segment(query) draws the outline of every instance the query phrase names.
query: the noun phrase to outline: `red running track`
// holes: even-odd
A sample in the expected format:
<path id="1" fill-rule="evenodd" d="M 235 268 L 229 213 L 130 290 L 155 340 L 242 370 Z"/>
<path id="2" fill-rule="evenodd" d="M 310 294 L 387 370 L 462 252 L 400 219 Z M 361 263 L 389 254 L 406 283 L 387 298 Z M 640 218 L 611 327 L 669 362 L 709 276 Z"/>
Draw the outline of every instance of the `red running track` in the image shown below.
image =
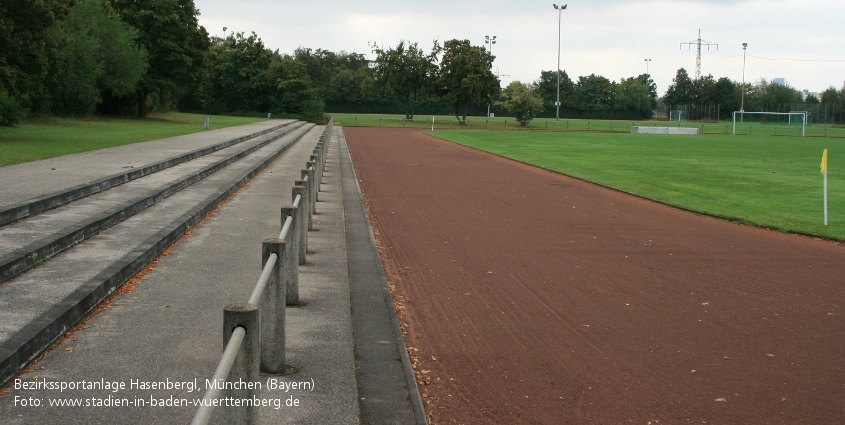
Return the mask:
<path id="1" fill-rule="evenodd" d="M 718 424 L 845 423 L 845 248 L 839 244 L 743 226 L 685 212 L 571 178 L 423 135 L 417 130 L 343 128 L 371 216 L 430 416 L 434 423 L 561 424 Z"/>

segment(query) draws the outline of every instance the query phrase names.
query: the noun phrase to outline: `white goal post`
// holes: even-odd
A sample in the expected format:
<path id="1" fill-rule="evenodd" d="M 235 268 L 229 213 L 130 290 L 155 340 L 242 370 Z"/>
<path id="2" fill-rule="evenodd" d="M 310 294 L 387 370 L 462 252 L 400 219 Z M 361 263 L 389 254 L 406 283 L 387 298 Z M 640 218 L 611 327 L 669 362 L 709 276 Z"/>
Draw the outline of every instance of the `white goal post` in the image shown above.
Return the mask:
<path id="1" fill-rule="evenodd" d="M 738 111 L 734 111 L 732 120 L 733 122 L 733 133 L 735 136 L 736 132 L 737 115 L 741 115 L 740 116 L 742 120 L 743 115 L 765 115 L 788 116 L 788 125 L 791 125 L 793 115 L 801 117 L 801 121 L 802 125 L 801 134 L 804 138 L 806 129 L 808 112 L 760 112 Z"/>

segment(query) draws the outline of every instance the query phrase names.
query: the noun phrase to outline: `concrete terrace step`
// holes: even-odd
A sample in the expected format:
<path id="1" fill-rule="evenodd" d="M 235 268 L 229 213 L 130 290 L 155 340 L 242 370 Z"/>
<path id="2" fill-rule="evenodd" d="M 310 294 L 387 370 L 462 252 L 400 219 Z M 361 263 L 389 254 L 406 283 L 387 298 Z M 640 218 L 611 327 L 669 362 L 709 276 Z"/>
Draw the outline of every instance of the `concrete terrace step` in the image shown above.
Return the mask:
<path id="1" fill-rule="evenodd" d="M 34 167 L 30 164 L 20 164 L 0 168 L 0 181 L 15 181 L 19 184 L 3 188 L 4 192 L 0 198 L 0 226 L 25 218 L 107 189 L 208 154 L 293 124 L 295 119 L 255 123 L 247 134 L 238 133 L 238 137 L 228 138 L 231 129 L 224 129 L 146 142 L 143 145 L 158 145 L 153 149 L 136 150 L 147 155 L 133 155 L 134 146 L 130 145 L 39 161 L 39 167 Z M 73 158 L 78 158 L 77 163 L 88 165 L 104 151 L 123 151 L 123 157 L 132 158 L 134 164 L 101 164 L 96 171 L 88 167 L 73 167 Z M 55 171 L 54 162 L 70 164 L 59 171 L 67 186 L 54 188 L 55 179 L 48 185 L 34 184 L 43 173 Z M 183 146 L 194 146 L 195 149 L 185 152 Z"/>
<path id="2" fill-rule="evenodd" d="M 284 137 L 260 148 L 250 155 L 143 210 L 34 269 L 0 286 L 0 382 L 6 382 L 21 372 L 23 367 L 33 360 L 117 288 L 165 250 L 172 243 L 302 137 L 319 137 L 319 132 L 310 124 Z"/>
<path id="3" fill-rule="evenodd" d="M 10 224 L 0 228 L 0 282 L 5 282 L 48 260 L 53 256 L 142 210 L 247 156 L 264 146 L 302 127 L 304 122 L 281 127 L 262 135 L 151 174 L 146 174 L 131 181 L 62 206 Z"/>

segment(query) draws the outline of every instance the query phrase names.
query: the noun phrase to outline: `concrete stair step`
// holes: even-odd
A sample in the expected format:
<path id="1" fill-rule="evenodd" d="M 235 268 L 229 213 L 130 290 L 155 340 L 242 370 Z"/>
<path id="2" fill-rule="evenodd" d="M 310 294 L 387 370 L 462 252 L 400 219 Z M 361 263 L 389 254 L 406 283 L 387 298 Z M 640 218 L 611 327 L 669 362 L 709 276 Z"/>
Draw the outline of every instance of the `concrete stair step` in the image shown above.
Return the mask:
<path id="1" fill-rule="evenodd" d="M 249 155 L 264 146 L 304 126 L 304 121 L 281 127 L 270 132 L 165 169 L 136 179 L 39 214 L 7 225 L 0 229 L 0 282 L 6 282 L 36 266 L 42 265 L 52 257 L 144 209 Z"/>
<path id="2" fill-rule="evenodd" d="M 252 154 L 181 190 L 77 245 L 46 263 L 0 286 L 0 382 L 4 382 L 21 372 L 21 368 L 38 356 L 126 281 L 137 273 L 189 229 L 256 175 L 271 162 L 304 136 L 320 138 L 313 125 L 308 124 L 287 135 L 260 148 Z"/>

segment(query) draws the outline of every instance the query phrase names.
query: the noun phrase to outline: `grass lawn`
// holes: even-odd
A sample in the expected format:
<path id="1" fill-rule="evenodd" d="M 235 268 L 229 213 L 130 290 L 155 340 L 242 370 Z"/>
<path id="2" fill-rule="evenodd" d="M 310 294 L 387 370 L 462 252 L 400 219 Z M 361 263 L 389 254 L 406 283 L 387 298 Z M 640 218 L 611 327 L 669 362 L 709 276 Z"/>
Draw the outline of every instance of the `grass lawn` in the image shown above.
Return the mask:
<path id="1" fill-rule="evenodd" d="M 15 127 L 0 127 L 0 166 L 9 165 L 92 150 L 203 131 L 203 120 L 207 115 L 180 113 L 165 113 L 167 114 L 152 115 L 144 119 L 98 117 L 89 119 L 83 118 L 52 118 L 41 120 L 30 120 L 22 123 Z M 214 129 L 260 121 L 261 118 L 217 116 L 210 116 L 210 129 Z"/>
<path id="2" fill-rule="evenodd" d="M 557 122 L 552 118 L 536 118 L 529 123 L 527 130 L 592 132 L 605 133 L 630 133 L 631 125 L 644 126 L 663 126 L 697 128 L 701 134 L 731 134 L 734 130 L 731 120 L 705 123 L 697 122 L 675 122 L 652 120 L 644 121 L 568 119 L 564 118 Z M 432 116 L 417 114 L 413 120 L 404 120 L 404 115 L 376 114 L 330 114 L 339 125 L 346 126 L 426 128 L 430 129 Z M 493 118 L 474 116 L 468 117 L 468 125 L 460 126 L 455 116 L 434 116 L 435 129 L 448 129 L 453 130 L 466 129 L 513 130 L 520 131 L 524 130 L 513 117 L 498 116 Z M 801 135 L 801 124 L 777 123 L 769 123 L 747 122 L 737 124 L 736 131 L 738 135 L 781 136 L 794 136 Z M 825 125 L 812 125 L 806 127 L 806 137 L 845 138 L 845 128 Z"/>
<path id="3" fill-rule="evenodd" d="M 779 230 L 821 235 L 845 241 L 845 182 L 842 178 L 845 165 L 836 159 L 845 157 L 845 139 L 839 138 L 705 135 L 689 136 L 571 132 L 437 131 L 430 135 L 640 195 L 673 205 L 738 221 Z M 820 165 L 823 149 L 829 149 L 829 226 L 823 226 L 823 195 Z"/>

